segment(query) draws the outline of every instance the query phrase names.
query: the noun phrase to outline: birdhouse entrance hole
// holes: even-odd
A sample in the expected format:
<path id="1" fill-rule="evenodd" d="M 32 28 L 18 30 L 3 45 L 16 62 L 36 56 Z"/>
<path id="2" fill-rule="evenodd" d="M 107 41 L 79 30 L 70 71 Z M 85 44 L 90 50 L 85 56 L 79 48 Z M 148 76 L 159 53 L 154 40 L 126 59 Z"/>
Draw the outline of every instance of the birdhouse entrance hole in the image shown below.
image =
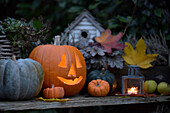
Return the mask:
<path id="1" fill-rule="evenodd" d="M 83 31 L 85 30 L 81 31 L 81 35 L 83 38 L 87 38 L 88 36 L 88 31 Z"/>

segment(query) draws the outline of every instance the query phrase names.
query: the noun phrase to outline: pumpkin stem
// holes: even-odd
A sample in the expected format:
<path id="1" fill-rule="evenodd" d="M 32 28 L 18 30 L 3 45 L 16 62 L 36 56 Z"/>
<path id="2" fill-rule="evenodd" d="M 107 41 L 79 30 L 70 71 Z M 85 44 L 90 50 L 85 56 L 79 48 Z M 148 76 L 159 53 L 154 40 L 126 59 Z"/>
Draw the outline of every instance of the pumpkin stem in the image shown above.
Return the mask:
<path id="1" fill-rule="evenodd" d="M 102 73 L 99 74 L 104 75 L 105 71 L 105 68 L 102 68 Z"/>
<path id="2" fill-rule="evenodd" d="M 58 36 L 55 36 L 54 41 L 54 45 L 60 45 L 60 35 L 56 35 Z"/>
<path id="3" fill-rule="evenodd" d="M 54 88 L 54 84 L 52 84 L 52 88 Z"/>
<path id="4" fill-rule="evenodd" d="M 14 55 L 12 55 L 12 59 L 15 63 L 16 61 L 16 56 Z"/>
<path id="5" fill-rule="evenodd" d="M 97 81 L 97 85 L 95 85 L 99 87 L 100 86 L 99 81 Z"/>

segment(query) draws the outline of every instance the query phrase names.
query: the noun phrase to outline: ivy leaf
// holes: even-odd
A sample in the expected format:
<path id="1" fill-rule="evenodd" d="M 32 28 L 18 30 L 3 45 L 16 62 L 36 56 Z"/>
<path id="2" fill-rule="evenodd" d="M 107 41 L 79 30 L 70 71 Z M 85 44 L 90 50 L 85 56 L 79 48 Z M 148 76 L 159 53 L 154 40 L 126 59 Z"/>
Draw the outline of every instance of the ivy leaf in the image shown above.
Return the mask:
<path id="1" fill-rule="evenodd" d="M 42 28 L 42 26 L 43 26 L 41 21 L 39 20 L 33 20 L 33 27 L 38 30 Z"/>
<path id="2" fill-rule="evenodd" d="M 137 0 L 132 0 L 135 5 L 137 2 Z"/>
<path id="3" fill-rule="evenodd" d="M 82 8 L 84 7 L 78 6 L 74 6 L 69 9 L 68 10 L 69 13 L 73 13 L 77 12 L 84 9 Z"/>
<path id="4" fill-rule="evenodd" d="M 109 24 L 108 28 L 110 29 L 120 27 L 120 24 L 110 23 Z"/>
<path id="5" fill-rule="evenodd" d="M 88 9 L 92 10 L 93 9 L 94 9 L 101 3 L 99 2 L 94 4 L 89 5 Z"/>
<path id="6" fill-rule="evenodd" d="M 140 68 L 144 68 L 145 69 L 153 66 L 150 63 L 154 61 L 158 55 L 159 54 L 146 54 L 146 45 L 143 39 L 142 38 L 137 42 L 136 47 L 136 49 L 134 49 L 130 43 L 125 42 L 126 48 L 125 46 L 124 51 L 125 55 L 123 56 L 122 56 L 126 63 L 130 64 L 131 65 L 136 65 L 140 67 Z"/>
<path id="7" fill-rule="evenodd" d="M 111 35 L 111 33 L 110 29 L 106 29 L 108 30 L 104 30 L 106 31 L 100 34 L 102 35 L 100 37 L 96 37 L 95 40 L 103 46 L 107 52 L 107 53 L 111 53 L 112 52 L 112 48 L 121 50 L 122 49 L 124 48 L 124 45 L 120 43 L 118 43 L 118 42 L 123 35 L 121 32 L 117 35 Z"/>
<path id="8" fill-rule="evenodd" d="M 162 10 L 158 8 L 157 7 L 154 11 L 154 13 L 156 16 L 161 17 L 162 14 Z"/>
<path id="9" fill-rule="evenodd" d="M 133 18 L 129 16 L 125 17 L 121 16 L 117 16 L 117 17 L 119 20 L 120 21 L 126 23 L 127 23 Z"/>
<path id="10" fill-rule="evenodd" d="M 58 3 L 59 7 L 64 8 L 66 7 L 66 2 L 65 1 L 61 1 L 59 2 Z"/>
<path id="11" fill-rule="evenodd" d="M 27 9 L 25 8 L 31 9 L 32 5 L 31 4 L 23 3 L 19 3 L 18 5 L 17 3 L 17 8 L 24 8 Z"/>

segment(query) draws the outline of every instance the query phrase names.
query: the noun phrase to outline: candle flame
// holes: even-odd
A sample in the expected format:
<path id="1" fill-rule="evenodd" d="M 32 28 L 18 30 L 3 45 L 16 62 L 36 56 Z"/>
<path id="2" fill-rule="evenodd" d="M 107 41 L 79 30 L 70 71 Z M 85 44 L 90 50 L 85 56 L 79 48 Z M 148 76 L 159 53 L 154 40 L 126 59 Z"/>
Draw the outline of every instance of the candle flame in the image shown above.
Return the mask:
<path id="1" fill-rule="evenodd" d="M 138 94 L 138 87 L 130 87 L 132 88 L 127 88 L 127 93 L 130 94 Z"/>

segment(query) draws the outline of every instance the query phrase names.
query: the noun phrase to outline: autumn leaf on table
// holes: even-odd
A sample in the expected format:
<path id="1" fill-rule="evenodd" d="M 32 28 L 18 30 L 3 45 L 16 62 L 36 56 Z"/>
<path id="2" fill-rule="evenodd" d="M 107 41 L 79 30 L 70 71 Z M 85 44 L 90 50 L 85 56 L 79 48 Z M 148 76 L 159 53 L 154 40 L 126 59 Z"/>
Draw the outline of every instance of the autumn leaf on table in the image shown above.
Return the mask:
<path id="1" fill-rule="evenodd" d="M 140 68 L 144 68 L 145 69 L 153 66 L 150 63 L 154 61 L 158 55 L 159 54 L 146 54 L 146 48 L 147 48 L 145 43 L 143 39 L 142 38 L 137 42 L 136 47 L 136 49 L 134 49 L 130 43 L 126 42 L 125 43 L 126 47 L 124 49 L 124 54 L 126 54 L 122 56 L 126 63 L 130 64 L 131 65 L 136 65 L 140 67 Z"/>
<path id="2" fill-rule="evenodd" d="M 117 35 L 111 35 L 111 33 L 110 29 L 106 29 L 108 30 L 105 30 L 105 32 L 101 33 L 101 36 L 95 38 L 96 41 L 101 44 L 108 53 L 111 53 L 112 52 L 112 48 L 122 50 L 125 46 L 122 44 L 118 42 L 121 38 L 123 35 L 121 32 Z"/>
<path id="3" fill-rule="evenodd" d="M 65 99 L 59 99 L 57 98 L 53 99 L 55 98 L 49 99 L 45 99 L 41 97 L 37 98 L 35 99 L 37 99 L 48 102 L 65 102 L 70 100 L 72 100 L 67 98 Z"/>

